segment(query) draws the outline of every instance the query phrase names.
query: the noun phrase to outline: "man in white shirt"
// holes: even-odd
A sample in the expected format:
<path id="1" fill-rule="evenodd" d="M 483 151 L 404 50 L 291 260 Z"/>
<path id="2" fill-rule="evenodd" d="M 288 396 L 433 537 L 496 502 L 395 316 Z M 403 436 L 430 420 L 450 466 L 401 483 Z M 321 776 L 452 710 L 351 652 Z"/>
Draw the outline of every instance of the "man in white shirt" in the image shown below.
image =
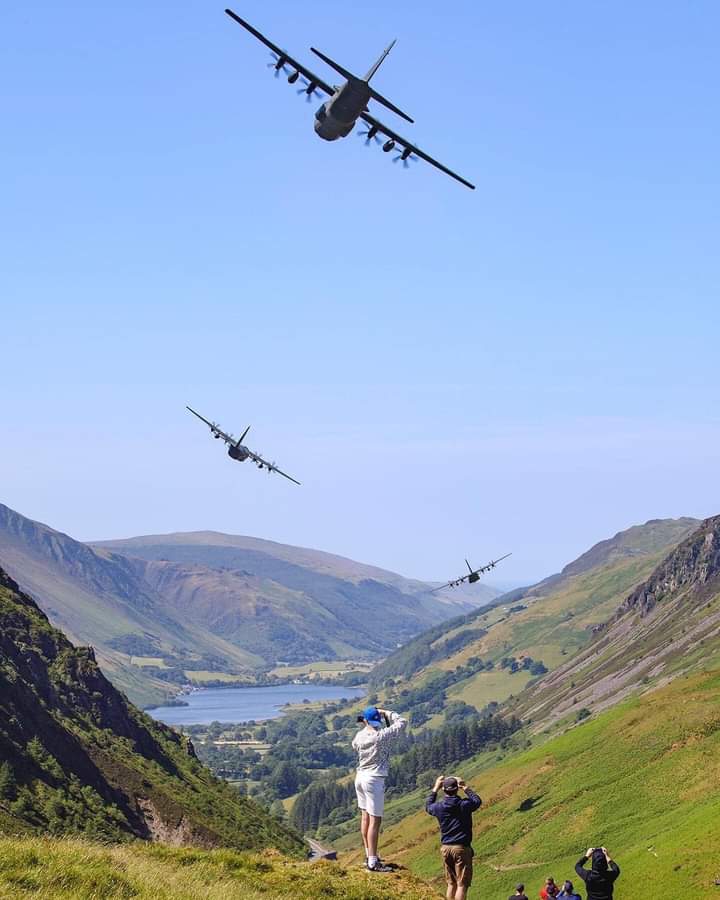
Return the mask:
<path id="1" fill-rule="evenodd" d="M 384 809 L 385 780 L 389 770 L 389 759 L 392 747 L 406 727 L 407 721 L 394 712 L 371 706 L 366 708 L 357 720 L 365 725 L 353 738 L 352 745 L 359 755 L 355 783 L 358 806 L 361 811 L 361 832 L 365 849 L 368 870 L 376 872 L 391 871 L 390 867 L 384 866 L 378 857 L 377 850 L 378 840 Z"/>

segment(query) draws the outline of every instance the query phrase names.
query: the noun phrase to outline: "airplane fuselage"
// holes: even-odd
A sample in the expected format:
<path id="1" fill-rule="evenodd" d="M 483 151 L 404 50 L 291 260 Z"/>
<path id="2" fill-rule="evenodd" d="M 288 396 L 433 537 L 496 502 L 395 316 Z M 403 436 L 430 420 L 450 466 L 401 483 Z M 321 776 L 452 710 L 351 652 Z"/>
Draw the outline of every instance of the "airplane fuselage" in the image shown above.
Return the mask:
<path id="1" fill-rule="evenodd" d="M 234 460 L 242 462 L 246 460 L 249 456 L 249 452 L 245 446 L 230 445 L 228 449 L 228 455 Z"/>
<path id="2" fill-rule="evenodd" d="M 348 136 L 353 130 L 358 118 L 367 108 L 371 95 L 368 85 L 364 82 L 357 80 L 347 82 L 338 89 L 331 99 L 322 104 L 316 113 L 314 127 L 316 134 L 324 140 L 333 141 Z"/>

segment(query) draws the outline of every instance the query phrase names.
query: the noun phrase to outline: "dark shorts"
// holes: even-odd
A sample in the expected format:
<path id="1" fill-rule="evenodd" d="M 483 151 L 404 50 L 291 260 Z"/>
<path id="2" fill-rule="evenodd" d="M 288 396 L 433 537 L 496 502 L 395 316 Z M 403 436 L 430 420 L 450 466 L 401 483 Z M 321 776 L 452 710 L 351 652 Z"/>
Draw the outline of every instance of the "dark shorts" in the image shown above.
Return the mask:
<path id="1" fill-rule="evenodd" d="M 470 887 L 473 873 L 473 852 L 471 848 L 463 845 L 442 845 L 441 850 L 446 878 L 448 885 Z"/>

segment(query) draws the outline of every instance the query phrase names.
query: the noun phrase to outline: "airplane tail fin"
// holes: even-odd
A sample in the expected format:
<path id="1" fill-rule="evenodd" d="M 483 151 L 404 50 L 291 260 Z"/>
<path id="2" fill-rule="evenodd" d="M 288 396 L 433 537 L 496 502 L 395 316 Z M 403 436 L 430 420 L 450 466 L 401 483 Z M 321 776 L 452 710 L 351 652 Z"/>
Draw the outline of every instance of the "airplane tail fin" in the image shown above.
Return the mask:
<path id="1" fill-rule="evenodd" d="M 473 570 L 468 560 L 466 558 L 465 561 L 471 574 L 473 573 Z"/>
<path id="2" fill-rule="evenodd" d="M 413 123 L 414 120 L 371 87 L 369 86 L 369 82 L 375 74 L 397 41 L 393 40 L 367 74 L 364 79 L 360 79 L 330 58 L 315 48 L 311 47 L 312 52 L 347 80 L 356 82 L 360 81 L 367 85 L 372 98 L 408 122 Z"/>
<path id="3" fill-rule="evenodd" d="M 367 73 L 364 80 L 368 84 L 372 78 L 380 67 L 396 43 L 396 40 L 393 40 L 384 51 L 380 57 Z"/>
<path id="4" fill-rule="evenodd" d="M 248 426 L 245 430 L 240 438 L 239 438 L 237 442 L 237 446 L 239 446 L 243 443 L 246 436 L 249 431 L 251 426 Z"/>

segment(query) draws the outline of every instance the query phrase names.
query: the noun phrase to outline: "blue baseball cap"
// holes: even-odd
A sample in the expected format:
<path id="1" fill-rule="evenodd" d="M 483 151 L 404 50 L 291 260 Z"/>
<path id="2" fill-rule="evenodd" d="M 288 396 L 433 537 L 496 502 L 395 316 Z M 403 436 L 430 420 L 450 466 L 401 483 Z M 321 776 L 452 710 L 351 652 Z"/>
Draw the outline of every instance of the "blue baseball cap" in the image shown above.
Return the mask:
<path id="1" fill-rule="evenodd" d="M 374 728 L 377 729 L 381 728 L 383 721 L 380 713 L 376 706 L 369 706 L 362 711 L 362 716 L 365 721 Z"/>

